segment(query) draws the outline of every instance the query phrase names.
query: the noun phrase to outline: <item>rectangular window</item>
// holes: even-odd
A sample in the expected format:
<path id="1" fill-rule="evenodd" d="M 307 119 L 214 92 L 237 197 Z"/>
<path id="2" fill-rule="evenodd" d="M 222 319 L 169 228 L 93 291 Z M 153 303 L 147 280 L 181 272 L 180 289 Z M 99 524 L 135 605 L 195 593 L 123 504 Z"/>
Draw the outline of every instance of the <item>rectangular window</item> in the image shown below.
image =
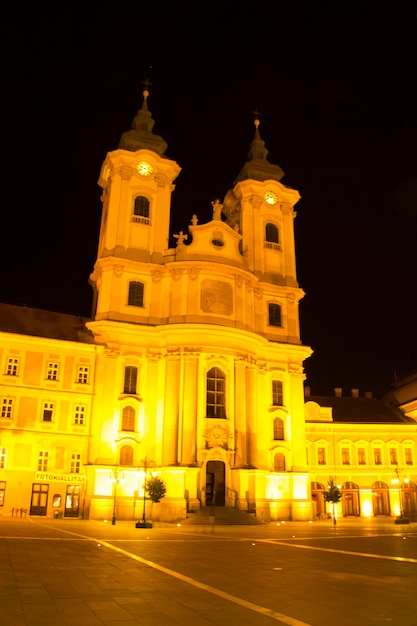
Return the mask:
<path id="1" fill-rule="evenodd" d="M 88 384 L 89 380 L 89 366 L 79 366 L 78 368 L 77 381 L 78 383 L 83 384 Z"/>
<path id="2" fill-rule="evenodd" d="M 59 367 L 58 363 L 53 362 L 49 362 L 48 364 L 47 371 L 47 380 L 54 380 L 54 381 L 58 380 L 58 373 Z"/>
<path id="3" fill-rule="evenodd" d="M 13 403 L 13 399 L 11 398 L 4 398 L 2 399 L 1 408 L 1 418 L 4 418 L 11 419 L 12 415 Z"/>
<path id="4" fill-rule="evenodd" d="M 345 465 L 349 465 L 350 463 L 350 452 L 349 448 L 342 448 L 342 464 Z"/>
<path id="5" fill-rule="evenodd" d="M 412 449 L 410 448 L 405 448 L 405 461 L 407 465 L 412 465 L 413 463 L 413 458 Z"/>
<path id="6" fill-rule="evenodd" d="M 76 473 L 76 474 L 80 473 L 81 461 L 81 454 L 72 454 L 71 457 L 70 473 Z"/>
<path id="7" fill-rule="evenodd" d="M 5 469 L 6 467 L 7 453 L 7 449 L 5 448 L 0 448 L 0 469 Z"/>
<path id="8" fill-rule="evenodd" d="M 326 453 L 325 448 L 321 447 L 317 449 L 318 460 L 318 464 L 321 465 L 326 465 Z"/>
<path id="9" fill-rule="evenodd" d="M 48 469 L 49 452 L 47 451 L 41 451 L 39 452 L 38 463 L 38 471 L 47 471 Z"/>
<path id="10" fill-rule="evenodd" d="M 126 366 L 124 374 L 124 381 L 123 394 L 136 394 L 137 384 L 137 380 L 138 368 L 134 366 Z"/>
<path id="11" fill-rule="evenodd" d="M 358 464 L 361 465 L 365 465 L 366 463 L 366 455 L 365 448 L 358 448 Z"/>
<path id="12" fill-rule="evenodd" d="M 283 406 L 283 385 L 282 381 L 275 380 L 273 381 L 272 382 L 272 402 L 273 406 Z"/>
<path id="13" fill-rule="evenodd" d="M 141 282 L 129 281 L 128 304 L 129 306 L 143 307 L 144 284 Z"/>
<path id="14" fill-rule="evenodd" d="M 269 305 L 269 325 L 272 326 L 281 327 L 282 323 L 281 318 L 281 306 L 277 304 L 272 303 L 270 304 Z"/>
<path id="15" fill-rule="evenodd" d="M 390 464 L 393 465 L 398 465 L 398 461 L 397 452 L 396 448 L 390 448 Z"/>
<path id="16" fill-rule="evenodd" d="M 82 405 L 77 405 L 75 406 L 74 419 L 74 424 L 81 425 L 83 425 L 85 422 L 86 407 Z"/>
<path id="17" fill-rule="evenodd" d="M 44 403 L 42 418 L 42 421 L 47 422 L 52 422 L 54 406 L 53 403 L 47 402 Z"/>
<path id="18" fill-rule="evenodd" d="M 9 357 L 7 363 L 6 375 L 11 376 L 17 376 L 18 374 L 19 359 L 17 358 Z"/>
<path id="19" fill-rule="evenodd" d="M 382 456 L 381 449 L 379 448 L 375 448 L 374 451 L 374 461 L 375 465 L 382 465 Z"/>
<path id="20" fill-rule="evenodd" d="M 4 506 L 6 487 L 6 481 L 0 481 L 0 507 L 2 507 Z"/>

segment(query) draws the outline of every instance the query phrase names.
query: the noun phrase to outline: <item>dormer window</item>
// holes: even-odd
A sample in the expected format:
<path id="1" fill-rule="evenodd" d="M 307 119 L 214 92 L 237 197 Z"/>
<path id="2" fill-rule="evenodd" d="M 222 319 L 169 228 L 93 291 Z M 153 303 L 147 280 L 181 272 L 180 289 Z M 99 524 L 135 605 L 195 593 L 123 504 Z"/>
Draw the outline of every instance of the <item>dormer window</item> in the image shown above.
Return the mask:
<path id="1" fill-rule="evenodd" d="M 137 196 L 134 201 L 133 217 L 133 221 L 139 223 L 148 224 L 150 223 L 149 214 L 149 210 L 150 204 L 148 199 L 144 196 Z"/>

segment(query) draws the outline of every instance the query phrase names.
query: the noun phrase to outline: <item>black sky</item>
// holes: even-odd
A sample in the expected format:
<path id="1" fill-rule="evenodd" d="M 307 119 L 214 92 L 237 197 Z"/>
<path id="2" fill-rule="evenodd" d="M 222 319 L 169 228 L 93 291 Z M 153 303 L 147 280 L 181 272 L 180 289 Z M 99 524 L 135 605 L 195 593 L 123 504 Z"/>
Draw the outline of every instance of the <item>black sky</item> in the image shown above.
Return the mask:
<path id="1" fill-rule="evenodd" d="M 300 191 L 302 198 L 297 206 L 296 237 L 299 283 L 307 294 L 301 304 L 301 339 L 315 350 L 306 364 L 307 382 L 316 394 L 332 393 L 333 387 L 354 388 L 382 395 L 398 377 L 417 369 L 417 85 L 417 4 L 409 2 L 264 2 L 126 2 L 119 4 L 104 2 L 40 3 L 30 8 L 17 4 L 2 14 L 2 42 L 0 258 L 0 301 L 90 316 L 91 296 L 88 280 L 96 255 L 101 206 L 97 178 L 107 151 L 114 150 L 141 104 L 144 77 L 152 81 L 149 103 L 155 122 L 154 131 L 168 141 L 167 155 L 182 166 L 173 199 L 173 230 L 186 229 L 194 212 L 203 221 L 210 219 L 212 199 L 225 196 L 245 161 L 254 132 L 252 111 L 256 106 L 262 113 L 260 130 L 271 160 L 285 171 L 283 183 Z"/>

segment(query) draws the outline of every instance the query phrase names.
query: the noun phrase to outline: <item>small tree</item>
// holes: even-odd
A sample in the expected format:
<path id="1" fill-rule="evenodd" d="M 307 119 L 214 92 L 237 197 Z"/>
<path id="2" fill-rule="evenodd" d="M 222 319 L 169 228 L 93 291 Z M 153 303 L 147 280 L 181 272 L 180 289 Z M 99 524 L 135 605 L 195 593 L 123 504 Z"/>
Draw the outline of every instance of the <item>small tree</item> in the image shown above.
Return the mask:
<path id="1" fill-rule="evenodd" d="M 326 502 L 330 502 L 332 505 L 332 511 L 333 525 L 336 525 L 336 507 L 337 503 L 341 500 L 342 494 L 336 483 L 335 477 L 330 476 L 328 484 L 328 490 L 324 494 L 324 498 Z"/>
<path id="2" fill-rule="evenodd" d="M 156 476 L 150 478 L 146 483 L 146 491 L 151 502 L 151 520 L 152 518 L 152 511 L 154 503 L 158 503 L 165 497 L 167 489 L 165 484 L 163 480 Z"/>

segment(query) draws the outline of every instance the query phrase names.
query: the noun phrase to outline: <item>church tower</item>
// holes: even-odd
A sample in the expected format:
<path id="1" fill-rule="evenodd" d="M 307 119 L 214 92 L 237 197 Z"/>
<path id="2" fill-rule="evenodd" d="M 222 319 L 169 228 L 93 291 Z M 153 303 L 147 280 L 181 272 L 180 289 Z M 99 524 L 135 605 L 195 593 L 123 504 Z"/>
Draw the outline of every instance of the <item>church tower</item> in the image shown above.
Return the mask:
<path id="1" fill-rule="evenodd" d="M 255 133 L 246 162 L 223 201 L 214 200 L 212 220 L 202 224 L 194 214 L 186 232 L 174 233 L 176 248 L 168 248 L 171 196 L 180 166 L 165 156 L 166 142 L 153 132 L 154 121 L 148 108 L 148 90 L 144 91 L 144 102 L 133 122 L 133 128 L 122 135 L 118 149 L 107 155 L 98 181 L 103 190 L 103 210 L 96 265 L 90 279 L 96 293 L 94 320 L 87 325 L 102 348 L 98 353 L 94 429 L 90 445 L 89 484 L 99 486 L 88 495 L 91 517 L 97 517 L 103 504 L 100 495 L 108 471 L 123 471 L 125 479 L 121 497 L 126 504 L 126 517 L 138 493 L 138 469 L 151 466 L 166 483 L 167 493 L 156 514 L 162 521 L 182 518 L 186 511 L 212 505 L 256 510 L 261 519 L 311 519 L 311 504 L 306 457 L 303 379 L 303 362 L 312 352 L 300 342 L 298 302 L 304 295 L 297 282 L 293 222 L 299 193 L 281 184 L 282 169 L 268 162 L 265 145 L 259 134 L 259 120 L 255 119 Z"/>

